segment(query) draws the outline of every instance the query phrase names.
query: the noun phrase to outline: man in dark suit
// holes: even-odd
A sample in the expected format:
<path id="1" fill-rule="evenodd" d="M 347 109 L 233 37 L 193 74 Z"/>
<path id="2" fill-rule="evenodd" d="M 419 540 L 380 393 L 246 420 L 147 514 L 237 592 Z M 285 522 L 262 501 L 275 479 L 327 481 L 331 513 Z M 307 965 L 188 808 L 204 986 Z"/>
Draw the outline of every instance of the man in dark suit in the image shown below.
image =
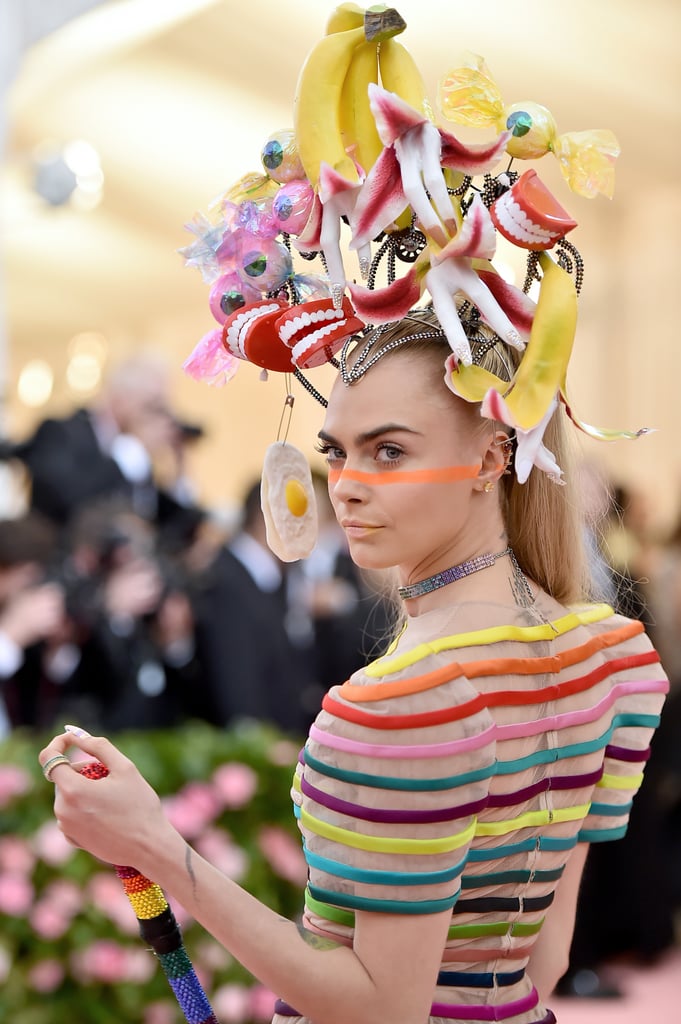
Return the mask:
<path id="1" fill-rule="evenodd" d="M 260 506 L 260 482 L 250 489 L 244 503 L 242 527 L 230 542 L 222 548 L 207 574 L 196 604 L 198 657 L 202 667 L 202 689 L 197 699 L 202 705 L 196 712 L 216 725 L 223 726 L 245 720 L 267 721 L 291 733 L 301 734 L 308 721 L 303 708 L 303 696 L 310 682 L 310 671 L 305 654 L 293 644 L 286 630 L 287 610 L 285 567 L 267 548 L 264 521 Z"/>
<path id="2" fill-rule="evenodd" d="M 119 364 L 109 375 L 97 403 L 61 419 L 47 419 L 40 424 L 32 437 L 19 444 L 3 446 L 2 457 L 19 459 L 28 471 L 31 487 L 30 507 L 60 525 L 66 524 L 82 506 L 105 496 L 122 496 L 130 499 L 136 512 L 162 529 L 189 534 L 201 517 L 182 471 L 182 457 L 186 431 L 170 410 L 168 366 L 153 354 L 141 353 Z M 157 456 L 170 454 L 175 459 L 178 471 L 171 488 L 159 488 L 154 480 L 153 463 Z"/>

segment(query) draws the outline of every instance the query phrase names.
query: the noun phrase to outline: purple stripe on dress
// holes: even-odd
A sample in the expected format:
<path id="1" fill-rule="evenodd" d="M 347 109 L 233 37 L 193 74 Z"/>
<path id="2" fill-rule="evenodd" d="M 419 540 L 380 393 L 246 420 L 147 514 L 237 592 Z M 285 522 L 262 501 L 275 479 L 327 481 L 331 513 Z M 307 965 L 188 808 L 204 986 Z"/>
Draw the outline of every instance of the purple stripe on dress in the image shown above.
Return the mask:
<path id="1" fill-rule="evenodd" d="M 566 776 L 548 777 L 517 791 L 509 793 L 490 795 L 488 806 L 493 807 L 509 806 L 530 798 L 544 791 L 578 788 L 594 785 L 599 781 L 603 773 L 602 767 L 588 774 Z"/>
<path id="2" fill-rule="evenodd" d="M 402 823 L 418 823 L 443 822 L 474 815 L 487 806 L 487 797 L 457 807 L 428 810 L 391 809 L 369 808 L 340 799 L 313 786 L 303 777 L 301 781 L 301 791 L 319 804 L 339 813 L 363 820 L 395 824 Z"/>
<path id="3" fill-rule="evenodd" d="M 628 762 L 646 762 L 650 757 L 651 751 L 650 747 L 640 750 L 635 750 L 611 744 L 605 747 L 605 756 L 615 759 Z"/>
<path id="4" fill-rule="evenodd" d="M 539 997 L 536 988 L 533 988 L 529 994 L 517 1000 L 502 1004 L 481 1006 L 456 1004 L 450 1005 L 444 1003 L 434 1002 L 431 1007 L 431 1015 L 444 1017 L 450 1019 L 458 1019 L 480 1021 L 501 1021 L 532 1009 L 538 1005 Z"/>

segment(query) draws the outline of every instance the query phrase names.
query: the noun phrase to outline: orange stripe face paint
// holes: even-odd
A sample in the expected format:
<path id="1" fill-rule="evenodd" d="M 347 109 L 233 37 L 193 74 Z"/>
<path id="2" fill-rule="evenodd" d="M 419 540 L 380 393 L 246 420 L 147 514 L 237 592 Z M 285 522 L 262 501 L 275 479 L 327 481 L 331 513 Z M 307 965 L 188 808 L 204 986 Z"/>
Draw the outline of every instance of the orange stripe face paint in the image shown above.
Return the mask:
<path id="1" fill-rule="evenodd" d="M 480 473 L 481 465 L 469 465 L 442 467 L 412 471 L 366 472 L 347 469 L 340 470 L 330 469 L 328 473 L 329 486 L 335 486 L 341 478 L 370 486 L 380 486 L 390 484 L 398 484 L 449 483 L 476 478 Z"/>

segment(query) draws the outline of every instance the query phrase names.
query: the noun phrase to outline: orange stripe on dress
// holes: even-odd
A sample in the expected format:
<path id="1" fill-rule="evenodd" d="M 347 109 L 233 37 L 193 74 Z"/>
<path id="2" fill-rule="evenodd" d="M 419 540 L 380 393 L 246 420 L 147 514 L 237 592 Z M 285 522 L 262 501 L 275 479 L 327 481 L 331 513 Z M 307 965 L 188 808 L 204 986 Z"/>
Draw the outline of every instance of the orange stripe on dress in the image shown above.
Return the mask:
<path id="1" fill-rule="evenodd" d="M 329 469 L 328 474 L 328 481 L 333 487 L 341 478 L 371 486 L 378 486 L 390 484 L 447 483 L 476 478 L 480 474 L 481 464 L 474 465 L 452 466 L 410 471 L 366 472 L 348 469 Z"/>
<path id="2" fill-rule="evenodd" d="M 660 661 L 655 651 L 628 656 L 602 664 L 588 674 L 535 690 L 504 690 L 478 694 L 471 700 L 456 706 L 450 706 L 425 712 L 401 715 L 380 715 L 343 704 L 328 692 L 322 700 L 323 709 L 341 719 L 376 729 L 390 729 L 411 728 L 450 723 L 470 716 L 486 708 L 506 706 L 524 706 L 562 699 L 587 690 L 608 676 L 620 671 L 643 666 Z M 463 670 L 456 674 L 468 676 L 469 665 L 460 666 L 456 665 Z M 362 698 L 347 698 L 354 703 Z M 381 686 L 398 684 L 377 684 Z"/>
<path id="3" fill-rule="evenodd" d="M 548 657 L 511 659 L 487 659 L 466 663 L 456 662 L 422 675 L 393 682 L 386 681 L 375 684 L 360 685 L 347 681 L 337 689 L 340 697 L 351 702 L 370 702 L 424 691 L 463 675 L 467 678 L 510 674 L 527 675 L 544 673 L 555 674 L 570 666 L 585 660 L 598 650 L 613 646 L 641 632 L 644 628 L 639 621 L 634 620 L 624 626 L 592 638 L 584 644 Z M 660 659 L 654 650 L 640 655 L 628 656 L 624 659 L 630 666 L 648 664 Z M 558 687 L 545 688 L 544 692 Z"/>

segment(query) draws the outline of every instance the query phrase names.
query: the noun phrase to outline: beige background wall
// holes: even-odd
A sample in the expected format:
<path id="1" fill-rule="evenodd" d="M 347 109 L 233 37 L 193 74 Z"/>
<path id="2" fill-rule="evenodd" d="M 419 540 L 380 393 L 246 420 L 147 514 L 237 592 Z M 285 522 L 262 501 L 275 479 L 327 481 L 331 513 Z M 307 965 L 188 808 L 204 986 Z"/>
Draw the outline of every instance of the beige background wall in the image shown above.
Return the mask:
<path id="1" fill-rule="evenodd" d="M 195 450 L 191 466 L 204 501 L 217 506 L 233 503 L 258 470 L 265 447 L 275 437 L 284 395 L 281 378 L 262 384 L 255 369 L 244 363 L 235 381 L 220 391 L 184 377 L 180 364 L 211 324 L 206 289 L 197 271 L 184 269 L 176 250 L 190 240 L 182 225 L 246 170 L 258 170 L 260 146 L 272 130 L 288 126 L 296 75 L 306 52 L 323 29 L 331 0 L 252 1 L 121 0 L 104 3 L 28 50 L 8 93 L 9 130 L 2 175 L 0 259 L 4 275 L 8 356 L 3 425 L 15 436 L 23 436 L 42 415 L 66 412 L 89 394 L 75 394 L 65 381 L 70 341 L 78 332 L 96 331 L 106 339 L 106 363 L 143 345 L 163 349 L 175 367 L 176 401 L 183 416 L 204 423 L 209 435 Z M 674 0 L 574 0 L 569 4 L 541 2 L 466 4 L 449 0 L 402 0 L 397 5 L 410 27 L 403 38 L 419 62 L 434 98 L 438 79 L 466 48 L 484 55 L 508 102 L 531 98 L 550 107 L 561 131 L 610 126 L 621 141 L 615 200 L 584 200 L 570 194 L 550 156 L 538 166 L 542 176 L 581 225 L 571 236 L 586 258 L 586 280 L 580 310 L 580 333 L 570 379 L 574 402 L 585 419 L 603 426 L 655 426 L 658 432 L 633 444 L 584 446 L 615 475 L 648 489 L 661 522 L 673 518 L 681 491 L 681 453 L 676 443 L 681 363 L 677 338 L 681 220 L 678 40 L 681 36 L 681 6 Z M 32 159 L 38 143 L 87 138 L 99 151 L 105 178 L 102 203 L 92 211 L 47 207 L 32 190 Z M 47 404 L 32 409 L 19 402 L 16 383 L 27 360 L 46 360 L 54 371 L 54 390 Z M 290 439 L 310 450 L 323 410 L 301 392 L 294 413 Z M 326 370 L 315 373 L 315 383 L 330 380 Z"/>

